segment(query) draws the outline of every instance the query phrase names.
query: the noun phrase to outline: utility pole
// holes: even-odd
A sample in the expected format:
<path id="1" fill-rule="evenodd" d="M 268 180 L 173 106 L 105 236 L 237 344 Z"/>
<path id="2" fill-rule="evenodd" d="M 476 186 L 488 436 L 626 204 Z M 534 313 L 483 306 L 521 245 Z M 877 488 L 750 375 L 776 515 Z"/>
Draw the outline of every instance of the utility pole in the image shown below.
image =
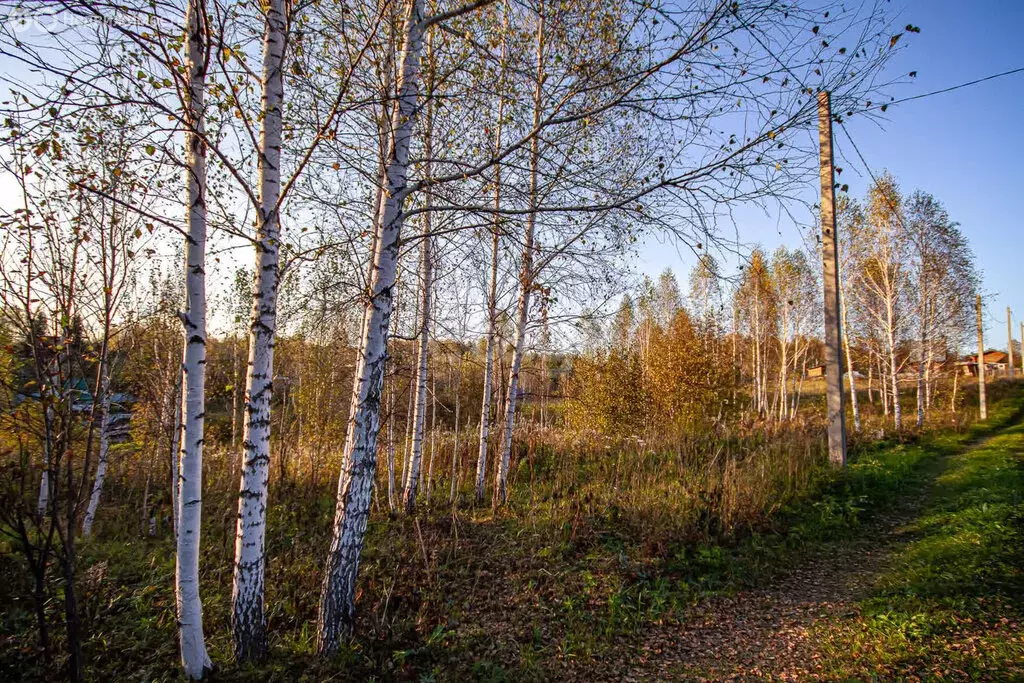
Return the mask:
<path id="1" fill-rule="evenodd" d="M 846 461 L 846 438 L 844 404 L 842 381 L 842 349 L 840 343 L 839 289 L 838 274 L 838 250 L 835 214 L 835 197 L 832 140 L 832 125 L 830 95 L 826 90 L 818 94 L 820 158 L 822 244 L 824 295 L 825 354 L 829 459 L 834 466 L 844 466 Z"/>
<path id="2" fill-rule="evenodd" d="M 1008 351 L 1008 375 L 1010 380 L 1014 380 L 1014 354 L 1012 345 L 1013 341 L 1012 336 L 1012 314 L 1011 309 L 1008 305 L 1007 310 Z"/>
<path id="3" fill-rule="evenodd" d="M 978 376 L 980 420 L 987 420 L 986 386 L 983 332 L 982 307 L 982 300 L 980 294 L 977 294 L 976 300 L 977 336 L 978 347 L 977 364 L 976 362 Z"/>

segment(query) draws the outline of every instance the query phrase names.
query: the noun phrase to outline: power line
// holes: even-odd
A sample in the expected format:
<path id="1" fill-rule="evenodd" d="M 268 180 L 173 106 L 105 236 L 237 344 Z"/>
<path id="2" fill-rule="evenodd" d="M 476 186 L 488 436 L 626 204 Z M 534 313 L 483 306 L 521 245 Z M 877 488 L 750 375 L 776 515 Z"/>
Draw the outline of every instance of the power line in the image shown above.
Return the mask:
<path id="1" fill-rule="evenodd" d="M 878 105 L 865 108 L 863 111 L 869 111 L 873 109 L 884 109 L 888 107 L 907 102 L 950 92 L 984 82 L 1011 75 L 1024 72 L 1024 67 L 1014 69 L 945 88 L 892 101 Z"/>
<path id="2" fill-rule="evenodd" d="M 942 89 L 908 97 L 867 108 L 861 111 L 884 108 L 910 101 L 950 92 L 984 82 L 1019 73 L 1024 72 L 1024 66 L 1014 69 L 991 75 Z M 877 186 L 878 180 L 844 124 L 840 126 L 868 174 Z"/>
<path id="3" fill-rule="evenodd" d="M 878 179 L 872 171 L 865 158 L 854 141 L 851 135 L 844 125 L 839 126 L 843 131 L 847 139 L 851 144 L 862 164 L 874 183 L 878 186 Z"/>
<path id="4" fill-rule="evenodd" d="M 878 179 L 872 171 L 865 158 L 856 144 L 845 125 L 840 126 L 852 146 L 864 167 L 873 182 L 875 187 L 881 187 Z M 886 192 L 881 192 L 882 195 L 886 201 L 900 225 L 900 229 L 906 229 L 903 219 L 902 213 Z"/>

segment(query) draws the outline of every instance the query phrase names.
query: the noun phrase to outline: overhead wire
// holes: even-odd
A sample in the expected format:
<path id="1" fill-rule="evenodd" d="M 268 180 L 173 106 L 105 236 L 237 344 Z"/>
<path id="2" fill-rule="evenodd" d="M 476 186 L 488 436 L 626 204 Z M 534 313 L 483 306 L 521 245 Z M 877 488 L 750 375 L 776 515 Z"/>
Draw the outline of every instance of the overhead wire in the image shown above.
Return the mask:
<path id="1" fill-rule="evenodd" d="M 868 107 L 860 111 L 864 112 L 876 109 L 880 109 L 884 110 L 889 107 L 904 103 L 954 91 L 967 87 L 995 79 L 1024 72 L 1024 67 L 1020 67 L 1014 69 L 980 78 L 937 90 L 907 97 Z"/>

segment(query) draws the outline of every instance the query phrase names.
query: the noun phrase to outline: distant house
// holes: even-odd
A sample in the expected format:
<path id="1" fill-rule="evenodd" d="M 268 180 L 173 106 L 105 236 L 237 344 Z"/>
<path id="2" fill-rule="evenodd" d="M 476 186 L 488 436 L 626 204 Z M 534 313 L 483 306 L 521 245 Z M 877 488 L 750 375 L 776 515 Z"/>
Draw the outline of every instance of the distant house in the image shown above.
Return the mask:
<path id="1" fill-rule="evenodd" d="M 983 361 L 985 365 L 986 371 L 1001 372 L 1005 372 L 1008 367 L 1008 354 L 1004 352 L 995 350 L 989 350 L 984 352 Z M 978 354 L 972 354 L 956 364 L 961 368 L 964 375 L 976 376 L 978 372 L 977 366 L 978 362 Z"/>
<path id="2" fill-rule="evenodd" d="M 110 410 L 107 422 L 107 436 L 114 443 L 122 443 L 128 440 L 131 420 L 131 409 L 136 399 L 131 394 L 123 392 L 112 392 L 110 396 Z M 95 398 L 84 378 L 78 378 L 64 382 L 64 395 L 70 397 L 72 412 L 84 415 L 92 413 Z M 15 405 L 27 400 L 39 401 L 40 397 L 39 391 L 16 394 L 14 401 Z"/>

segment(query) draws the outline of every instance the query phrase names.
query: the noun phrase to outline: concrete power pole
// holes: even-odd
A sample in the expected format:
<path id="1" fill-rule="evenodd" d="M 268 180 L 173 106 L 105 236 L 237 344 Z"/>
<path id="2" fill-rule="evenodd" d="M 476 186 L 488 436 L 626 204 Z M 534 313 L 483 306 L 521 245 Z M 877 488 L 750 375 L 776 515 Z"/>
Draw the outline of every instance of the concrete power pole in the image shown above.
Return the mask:
<path id="1" fill-rule="evenodd" d="M 1012 345 L 1013 341 L 1012 336 L 1012 314 L 1011 309 L 1008 305 L 1007 310 L 1008 351 L 1008 375 L 1010 380 L 1014 380 L 1014 354 Z"/>
<path id="2" fill-rule="evenodd" d="M 820 92 L 818 96 L 820 159 L 822 246 L 824 290 L 824 326 L 829 460 L 835 466 L 844 466 L 846 461 L 846 438 L 844 404 L 844 397 L 842 385 L 842 354 L 840 329 L 838 267 L 838 247 L 836 231 L 831 109 L 829 92 Z"/>
<path id="3" fill-rule="evenodd" d="M 976 298 L 977 335 L 978 349 L 977 364 L 980 420 L 987 420 L 986 386 L 983 332 L 982 307 L 982 300 L 979 293 Z"/>

